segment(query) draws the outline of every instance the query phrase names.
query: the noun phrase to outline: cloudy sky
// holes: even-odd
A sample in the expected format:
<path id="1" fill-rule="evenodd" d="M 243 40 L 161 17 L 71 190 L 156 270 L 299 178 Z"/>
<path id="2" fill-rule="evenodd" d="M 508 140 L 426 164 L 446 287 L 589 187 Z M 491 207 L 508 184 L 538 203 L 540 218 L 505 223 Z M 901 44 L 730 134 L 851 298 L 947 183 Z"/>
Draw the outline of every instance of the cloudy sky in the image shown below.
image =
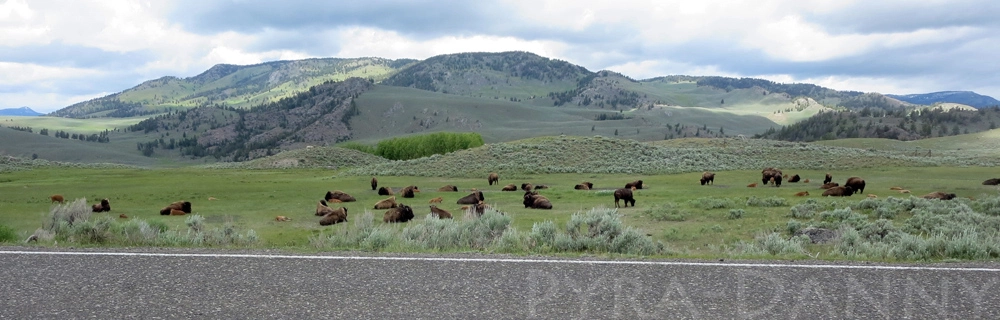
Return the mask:
<path id="1" fill-rule="evenodd" d="M 128 89 L 143 81 L 166 76 L 191 77 L 218 63 L 252 64 L 266 61 L 318 57 L 376 57 L 424 59 L 435 55 L 462 52 L 526 51 L 579 64 L 593 71 L 609 69 L 640 79 L 675 74 L 756 77 L 782 82 L 809 82 L 836 89 L 889 93 L 920 93 L 950 90 L 970 90 L 1000 98 L 1000 30 L 1000 0 L 856 1 L 852 0 L 692 1 L 560 1 L 552 0 L 464 1 L 443 0 L 431 1 L 310 1 L 100 0 L 94 1 L 0 0 L 0 108 L 27 106 L 41 112 L 49 112 L 80 101 Z"/>

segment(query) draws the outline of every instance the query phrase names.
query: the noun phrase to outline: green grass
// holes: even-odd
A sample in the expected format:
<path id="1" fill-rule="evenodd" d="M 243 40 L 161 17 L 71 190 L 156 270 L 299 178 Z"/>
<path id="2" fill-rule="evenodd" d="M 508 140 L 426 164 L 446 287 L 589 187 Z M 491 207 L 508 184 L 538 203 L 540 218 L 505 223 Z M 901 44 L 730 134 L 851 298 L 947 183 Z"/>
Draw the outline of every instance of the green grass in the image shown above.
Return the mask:
<path id="1" fill-rule="evenodd" d="M 60 130 L 68 132 L 71 134 L 75 133 L 79 134 L 81 133 L 89 135 L 107 130 L 122 129 L 146 119 L 148 117 L 116 118 L 100 118 L 82 119 L 42 116 L 29 117 L 25 116 L 0 116 L 0 126 L 9 127 L 15 126 L 24 127 L 31 127 L 36 135 L 42 129 L 49 129 L 49 135 L 53 136 L 55 131 Z"/>
<path id="2" fill-rule="evenodd" d="M 257 170 L 184 168 L 151 170 L 123 169 L 44 169 L 0 173 L 0 223 L 16 231 L 21 240 L 42 225 L 51 207 L 48 196 L 57 192 L 69 199 L 86 198 L 90 204 L 101 198 L 110 198 L 113 212 L 95 213 L 94 217 L 125 215 L 173 230 L 187 230 L 185 217 L 159 216 L 158 210 L 173 201 L 186 200 L 193 202 L 194 213 L 204 217 L 207 227 L 219 228 L 229 222 L 240 230 L 254 230 L 262 242 L 261 246 L 310 251 L 310 239 L 348 225 L 319 226 L 313 213 L 317 202 L 327 190 L 342 190 L 356 197 L 358 202 L 346 203 L 353 224 L 366 210 L 373 212 L 374 226 L 380 226 L 382 210 L 369 209 L 381 196 L 370 190 L 368 176 L 334 176 L 336 171 L 317 169 Z M 863 199 L 859 197 L 836 199 L 819 197 L 818 183 L 827 170 L 801 170 L 785 169 L 786 173 L 800 175 L 814 182 L 807 184 L 787 184 L 780 188 L 745 188 L 746 184 L 759 180 L 759 170 L 719 171 L 714 186 L 700 186 L 697 182 L 701 172 L 653 175 L 591 174 L 501 174 L 501 184 L 529 182 L 551 186 L 539 192 L 553 201 L 554 210 L 525 209 L 522 204 L 522 192 L 500 192 L 500 186 L 489 186 L 485 177 L 465 178 L 399 176 L 379 176 L 380 185 L 398 187 L 417 184 L 423 191 L 413 199 L 396 198 L 414 208 L 418 224 L 429 212 L 427 200 L 439 196 L 445 199 L 439 207 L 451 210 L 459 220 L 462 215 L 455 201 L 473 187 L 484 191 L 487 203 L 507 214 L 513 227 L 522 232 L 530 232 L 535 223 L 551 221 L 562 229 L 575 213 L 586 212 L 596 207 L 613 207 L 613 197 L 601 190 L 617 188 L 634 179 L 643 179 L 647 188 L 635 192 L 637 207 L 619 209 L 624 225 L 635 228 L 666 245 L 681 256 L 705 258 L 731 254 L 719 248 L 732 247 L 741 242 L 753 242 L 760 234 L 786 230 L 791 207 L 814 198 L 822 211 L 846 207 Z M 862 176 L 869 182 L 865 192 L 875 194 L 881 198 L 902 196 L 888 187 L 901 186 L 918 195 L 939 190 L 954 192 L 962 197 L 996 195 L 996 187 L 979 185 L 983 177 L 993 170 L 988 168 L 923 167 L 843 170 L 830 170 L 837 182 L 851 176 Z M 650 212 L 672 207 L 682 218 L 656 216 Z M 584 180 L 593 182 L 597 191 L 572 190 L 572 186 Z M 458 185 L 461 193 L 435 192 L 437 188 L 446 184 Z M 783 198 L 784 206 L 756 205 L 760 200 L 774 202 Z M 896 214 L 893 221 L 900 223 L 911 217 L 909 213 Z M 292 218 L 292 222 L 276 222 L 273 218 L 279 214 Z M 725 201 L 727 206 L 705 206 L 704 201 Z M 792 197 L 797 191 L 810 191 L 810 197 Z M 739 219 L 731 218 L 733 210 L 741 210 Z M 387 226 L 399 231 L 408 225 Z"/>

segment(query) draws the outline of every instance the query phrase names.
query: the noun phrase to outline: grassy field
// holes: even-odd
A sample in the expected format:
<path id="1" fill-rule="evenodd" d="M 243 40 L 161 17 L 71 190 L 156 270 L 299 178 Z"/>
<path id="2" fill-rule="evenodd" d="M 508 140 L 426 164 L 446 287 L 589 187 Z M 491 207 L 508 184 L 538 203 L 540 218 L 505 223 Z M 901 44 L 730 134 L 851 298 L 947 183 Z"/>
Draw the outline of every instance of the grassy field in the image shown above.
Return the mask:
<path id="1" fill-rule="evenodd" d="M 148 117 L 116 118 L 102 118 L 78 119 L 57 117 L 41 116 L 27 117 L 29 116 L 0 116 L 0 126 L 9 127 L 15 126 L 24 127 L 31 127 L 36 134 L 42 129 L 49 129 L 51 137 L 55 131 L 60 130 L 71 133 L 84 134 L 88 135 L 118 128 L 122 129 L 146 119 Z"/>
<path id="2" fill-rule="evenodd" d="M 312 250 L 308 238 L 350 227 L 347 223 L 324 227 L 317 225 L 319 218 L 313 215 L 316 203 L 329 190 L 342 190 L 355 196 L 359 201 L 344 204 L 353 223 L 366 211 L 373 211 L 376 225 L 381 225 L 382 210 L 370 209 L 375 202 L 383 198 L 370 189 L 368 176 L 337 176 L 333 170 L 307 169 L 267 170 L 203 169 L 194 168 L 162 170 L 121 169 L 64 169 L 53 168 L 0 173 L 0 224 L 13 228 L 22 240 L 41 226 L 51 208 L 49 194 L 62 194 L 68 199 L 86 198 L 91 205 L 101 198 L 110 198 L 113 211 L 94 216 L 125 214 L 131 219 L 141 219 L 177 230 L 185 230 L 185 217 L 158 215 L 159 209 L 176 200 L 192 201 L 194 213 L 204 217 L 208 226 L 220 226 L 228 222 L 243 230 L 252 229 L 261 237 L 263 246 L 296 250 Z M 747 183 L 759 182 L 760 170 L 718 171 L 714 186 L 698 186 L 699 173 L 652 175 L 588 174 L 501 174 L 500 184 L 529 182 L 551 186 L 539 192 L 551 200 L 554 210 L 525 209 L 521 203 L 523 192 L 501 192 L 499 185 L 489 186 L 485 178 L 453 178 L 398 176 L 379 176 L 380 185 L 396 188 L 417 184 L 423 191 L 413 199 L 396 199 L 413 207 L 417 217 L 412 223 L 390 226 L 400 229 L 424 219 L 429 212 L 428 200 L 443 197 L 441 206 L 461 218 L 462 214 L 455 202 L 472 188 L 483 190 L 487 203 L 506 213 L 517 230 L 530 231 L 536 222 L 551 221 L 562 227 L 574 213 L 614 206 L 610 190 L 636 179 L 644 180 L 646 188 L 636 191 L 637 207 L 618 209 L 624 222 L 666 245 L 681 256 L 699 258 L 726 256 L 725 248 L 770 232 L 784 230 L 789 219 L 790 207 L 814 198 L 825 211 L 845 207 L 862 200 L 862 196 L 835 199 L 820 197 L 819 182 L 827 171 L 786 169 L 787 173 L 810 179 L 811 183 L 787 183 L 780 188 L 746 188 Z M 997 187 L 980 185 L 983 177 L 997 174 L 994 168 L 921 167 L 830 171 L 838 182 L 850 176 L 863 176 L 868 183 L 865 193 L 886 197 L 909 197 L 888 188 L 898 186 L 911 190 L 914 196 L 940 190 L 957 193 L 961 197 L 997 196 Z M 779 207 L 762 207 L 747 204 L 749 199 L 785 199 Z M 583 181 L 595 183 L 595 191 L 572 190 L 572 186 Z M 446 184 L 458 185 L 460 192 L 436 192 L 437 188 Z M 741 219 L 730 219 L 730 210 L 744 210 Z M 292 218 L 291 222 L 276 222 L 273 218 L 279 214 Z M 894 222 L 901 223 L 912 215 L 896 215 Z M 798 191 L 809 191 L 810 197 L 794 197 Z M 830 249 L 820 246 L 811 249 L 825 253 Z"/>

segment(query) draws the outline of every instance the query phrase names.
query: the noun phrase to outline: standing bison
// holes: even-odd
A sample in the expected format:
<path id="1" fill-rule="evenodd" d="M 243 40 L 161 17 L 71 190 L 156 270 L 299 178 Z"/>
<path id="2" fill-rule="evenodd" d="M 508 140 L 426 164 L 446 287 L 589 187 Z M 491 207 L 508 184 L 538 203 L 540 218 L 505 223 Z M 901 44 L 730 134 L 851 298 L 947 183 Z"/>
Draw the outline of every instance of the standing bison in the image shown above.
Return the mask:
<path id="1" fill-rule="evenodd" d="M 488 182 L 491 187 L 494 183 L 498 183 L 499 179 L 499 175 L 497 173 L 493 172 L 488 175 Z"/>
<path id="2" fill-rule="evenodd" d="M 620 207 L 619 200 L 623 200 L 626 208 L 631 203 L 632 207 L 636 206 L 635 205 L 635 201 L 633 197 L 633 193 L 631 188 L 624 188 L 615 190 L 614 195 L 616 209 Z"/>
<path id="3" fill-rule="evenodd" d="M 376 177 L 372 177 L 371 182 L 371 187 L 374 192 L 376 190 L 378 185 L 378 181 L 377 181 Z"/>
<path id="4" fill-rule="evenodd" d="M 58 202 L 59 203 L 64 203 L 65 200 L 63 196 L 59 194 L 55 194 L 50 196 L 50 199 L 52 203 Z"/>
<path id="5" fill-rule="evenodd" d="M 823 183 L 824 184 L 826 184 L 832 182 L 832 175 L 830 173 L 826 173 Z"/>
<path id="6" fill-rule="evenodd" d="M 773 182 L 775 187 L 780 187 L 782 179 L 782 172 L 778 169 L 771 167 L 769 167 L 762 170 L 762 184 L 766 185 L 770 182 Z"/>
<path id="7" fill-rule="evenodd" d="M 844 186 L 848 186 L 850 187 L 858 193 L 863 193 L 865 188 L 865 180 L 859 177 L 851 177 L 845 182 Z"/>
<path id="8" fill-rule="evenodd" d="M 715 173 L 707 172 L 703 172 L 702 176 L 700 181 L 701 185 L 712 184 L 714 184 Z"/>

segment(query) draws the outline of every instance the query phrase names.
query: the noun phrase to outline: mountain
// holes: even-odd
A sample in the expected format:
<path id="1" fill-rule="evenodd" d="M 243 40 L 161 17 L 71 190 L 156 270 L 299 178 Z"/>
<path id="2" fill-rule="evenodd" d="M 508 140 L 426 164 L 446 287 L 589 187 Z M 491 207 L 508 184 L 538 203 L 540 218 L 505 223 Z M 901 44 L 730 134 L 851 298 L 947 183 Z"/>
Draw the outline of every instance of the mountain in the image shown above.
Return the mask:
<path id="1" fill-rule="evenodd" d="M 398 69 L 416 61 L 407 59 L 394 60 L 378 58 L 362 58 L 350 59 L 328 58 L 268 62 L 259 64 L 242 66 L 223 64 L 217 65 L 196 76 L 182 79 L 170 76 L 148 81 L 121 92 L 75 104 L 54 112 L 53 116 L 78 118 L 147 116 L 174 110 L 182 110 L 207 105 L 215 105 L 225 107 L 248 108 L 274 102 L 307 90 L 311 87 L 330 81 L 339 81 L 352 77 L 359 77 L 379 81 Z"/>
<path id="2" fill-rule="evenodd" d="M 24 106 L 26 107 L 14 108 L 0 109 L 0 115 L 7 116 L 39 116 L 44 114 L 36 112 L 28 107 Z"/>
<path id="3" fill-rule="evenodd" d="M 888 94 L 887 96 L 903 101 L 915 104 L 924 105 L 932 105 L 938 103 L 955 103 L 967 105 L 976 108 L 981 108 L 1000 105 L 1000 102 L 992 97 L 978 94 L 971 91 L 943 91 L 934 93 L 916 94 L 896 95 Z"/>

